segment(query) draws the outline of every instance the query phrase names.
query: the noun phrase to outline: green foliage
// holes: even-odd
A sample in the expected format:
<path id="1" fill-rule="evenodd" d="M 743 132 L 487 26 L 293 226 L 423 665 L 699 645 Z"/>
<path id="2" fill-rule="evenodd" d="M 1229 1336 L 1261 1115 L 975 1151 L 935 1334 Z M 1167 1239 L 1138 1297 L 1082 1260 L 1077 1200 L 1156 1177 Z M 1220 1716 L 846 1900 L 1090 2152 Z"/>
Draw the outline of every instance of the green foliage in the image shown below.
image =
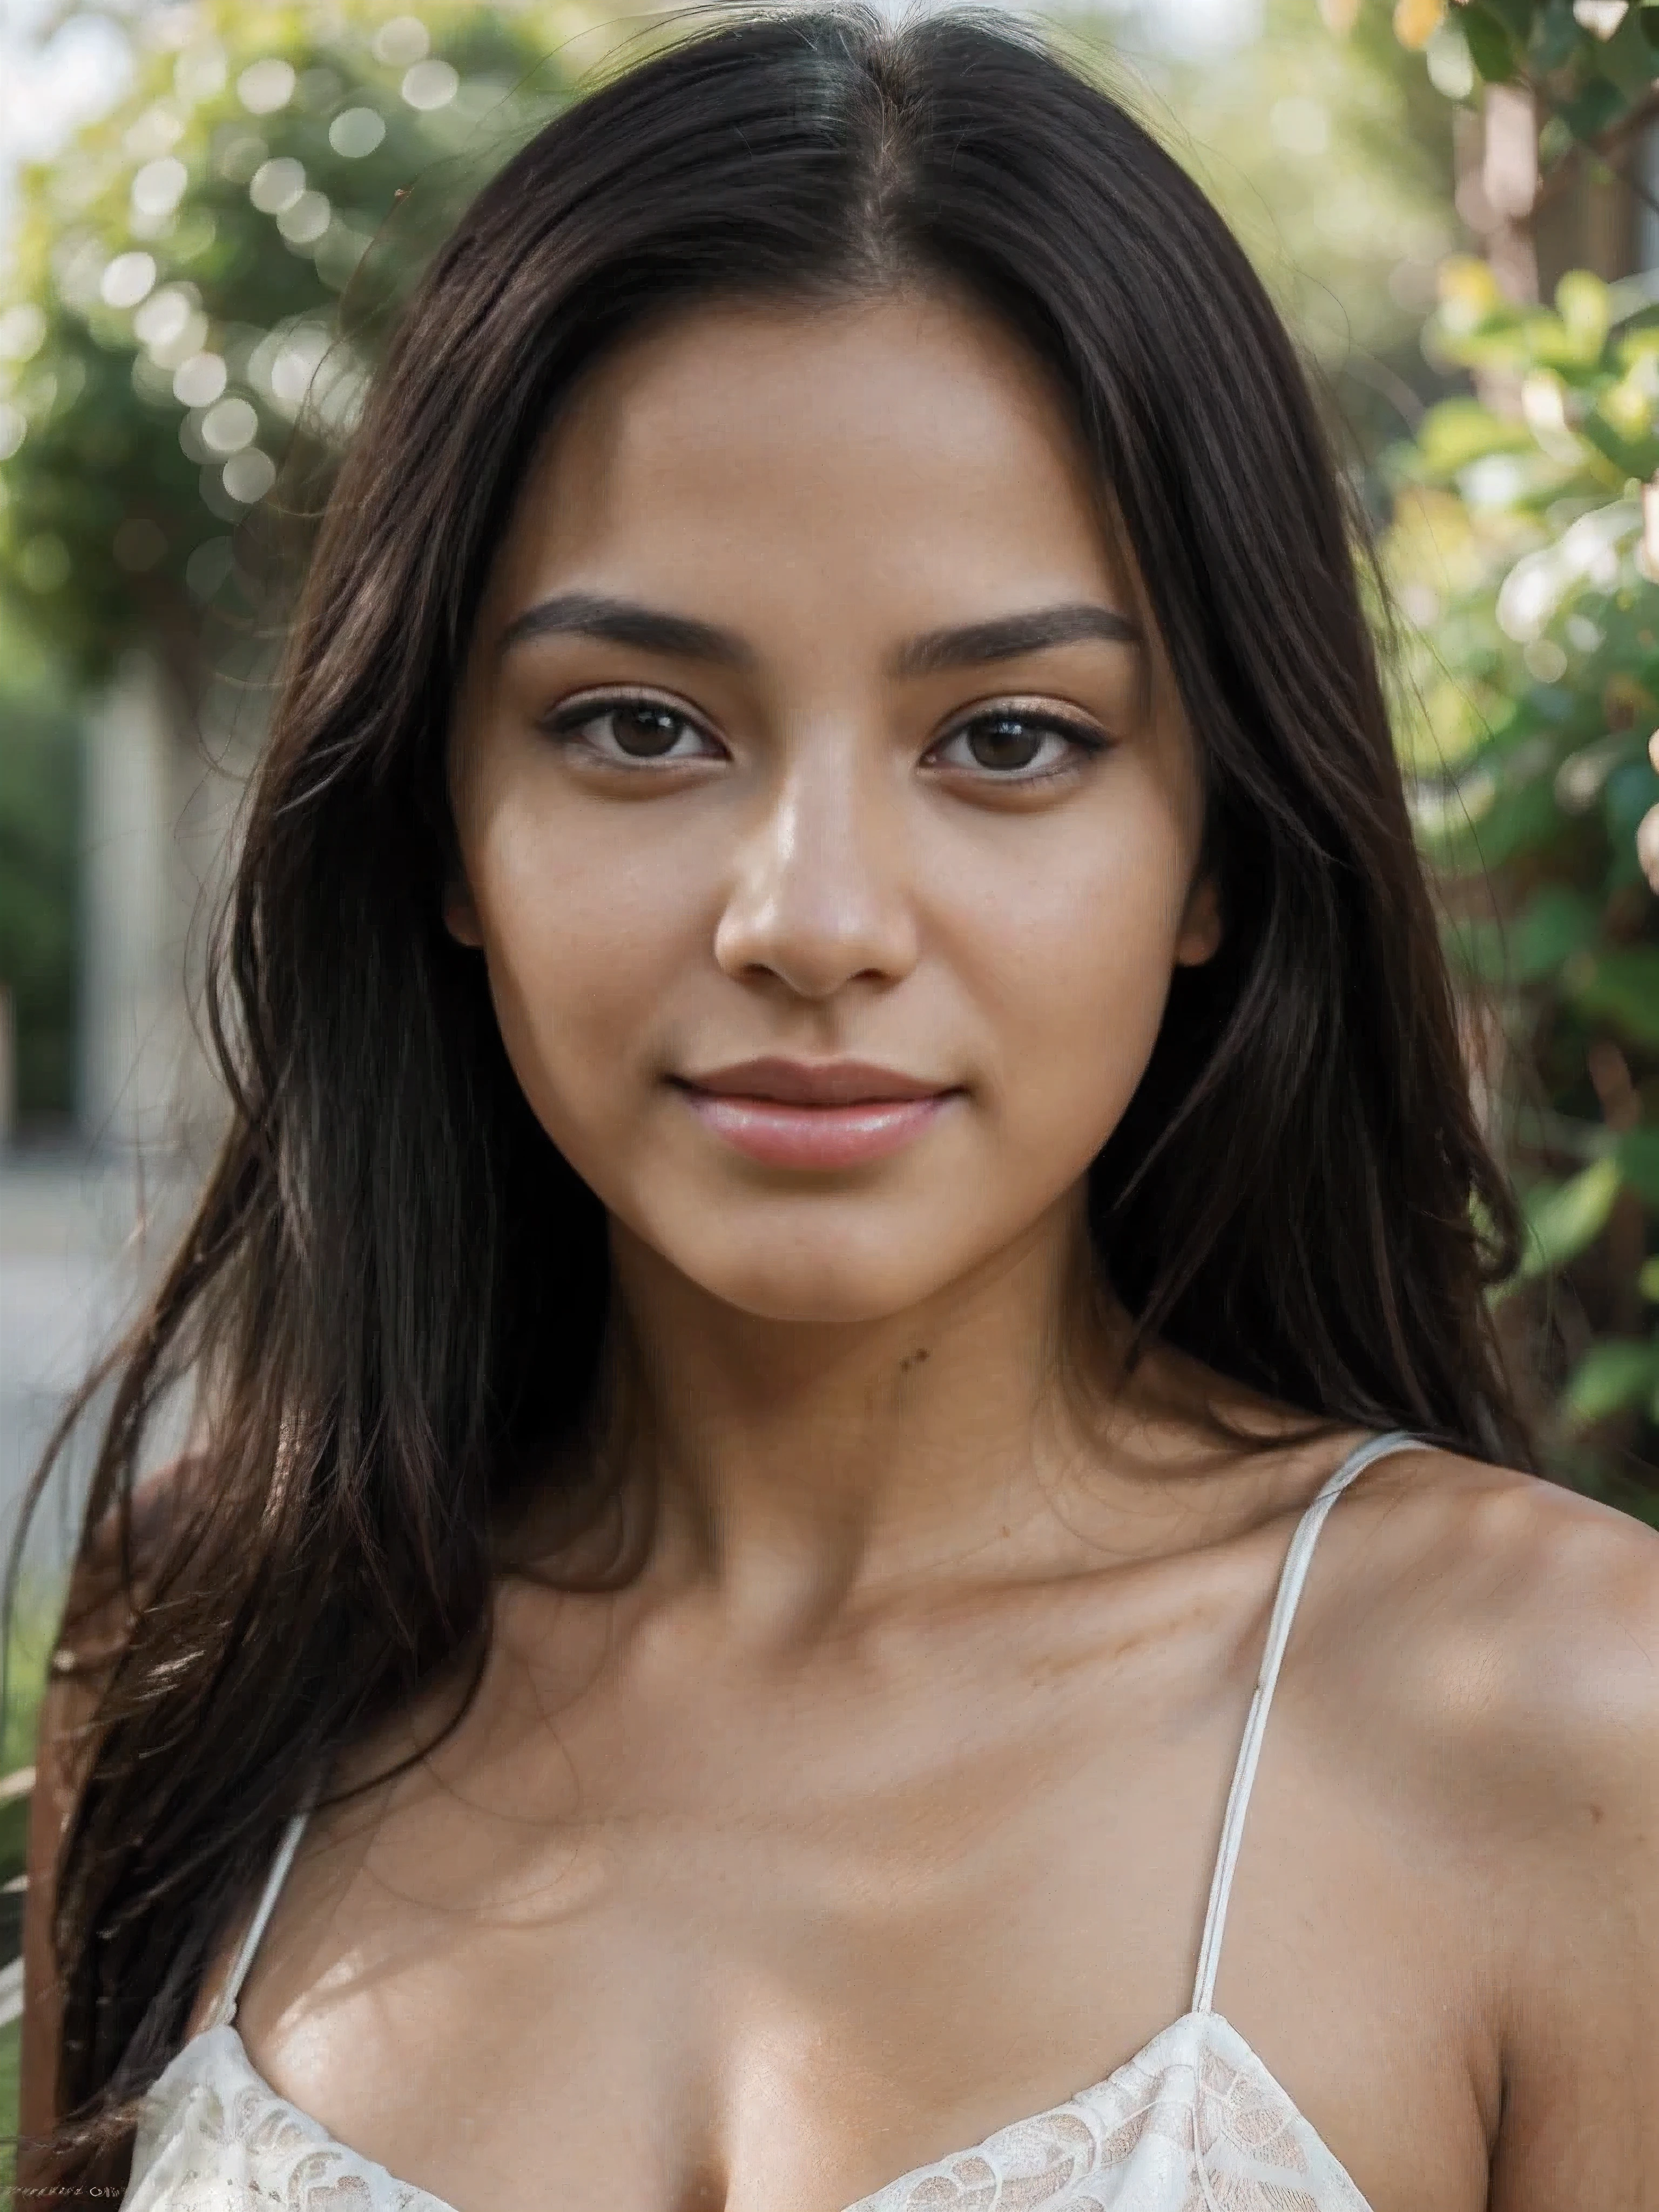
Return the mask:
<path id="1" fill-rule="evenodd" d="M 1514 1115 L 1514 1168 L 1526 1191 L 1530 1242 L 1510 1297 L 1574 1318 L 1579 1344 L 1556 1349 L 1554 1453 L 1563 1469 L 1592 1481 L 1615 1449 L 1659 1458 L 1659 1340 L 1644 1334 L 1642 1298 L 1659 1232 L 1659 908 L 1636 861 L 1635 826 L 1659 796 L 1646 739 L 1659 720 L 1659 511 L 1645 485 L 1659 469 L 1659 315 L 1639 283 L 1610 287 L 1583 270 L 1564 277 L 1550 305 L 1513 303 L 1480 260 L 1448 262 L 1429 341 L 1442 356 L 1480 375 L 1488 398 L 1454 397 L 1431 410 L 1415 443 L 1392 457 L 1396 510 L 1386 551 L 1401 605 L 1415 624 L 1401 672 L 1399 726 L 1420 836 L 1446 886 L 1449 950 L 1468 983 L 1492 994 L 1519 1066 L 1529 1071 L 1531 1107 Z"/>
<path id="2" fill-rule="evenodd" d="M 36 1574 L 21 1581 L 5 1654 L 3 1727 L 0 1727 L 0 1776 L 10 1776 L 34 1764 L 40 1709 L 45 1688 L 50 1648 L 58 1623 L 64 1592 L 53 1580 Z M 22 1875 L 26 1868 L 30 1800 L 27 1793 L 0 1802 L 0 1885 L 9 1885 Z M 0 1916 L 0 1966 L 15 1955 L 21 1916 L 18 1895 L 7 1890 Z M 4 2052 L 0 2049 L 0 2128 L 6 2124 Z"/>
<path id="3" fill-rule="evenodd" d="M 1576 1365 L 1564 1391 L 1564 1404 L 1571 1417 L 1582 1426 L 1592 1425 L 1634 1408 L 1645 1408 L 1652 1418 L 1659 1414 L 1659 1331 L 1645 1341 L 1608 1338 L 1596 1342 Z"/>
<path id="4" fill-rule="evenodd" d="M 38 1574 L 21 1579 L 6 1655 L 3 1721 L 0 1724 L 0 1776 L 33 1763 L 38 1713 L 45 1686 L 50 1644 L 57 1630 L 65 1593 L 56 1580 Z M 0 1881 L 17 1870 L 0 1863 Z"/>
<path id="5" fill-rule="evenodd" d="M 15 626 L 0 618 L 0 981 L 11 992 L 15 1031 L 17 1106 L 21 1118 L 59 1115 L 68 1112 L 72 1099 L 79 753 L 77 723 L 71 707 L 32 661 Z"/>
<path id="6" fill-rule="evenodd" d="M 349 433 L 368 365 L 393 307 L 472 189 L 567 96 L 573 72 L 599 59 L 611 34 L 574 0 L 555 8 L 477 7 L 437 0 L 416 15 L 373 4 L 255 7 L 211 1 L 139 15 L 134 88 L 109 117 L 80 134 L 67 155 L 24 173 L 20 248 L 0 313 L 0 592 L 22 605 L 80 683 L 99 681 L 125 645 L 142 637 L 190 681 L 199 677 L 203 604 L 223 593 L 235 605 L 237 524 L 270 493 L 279 462 L 326 461 Z"/>
<path id="7" fill-rule="evenodd" d="M 1559 1470 L 1595 1486 L 1618 1450 L 1659 1458 L 1659 1328 L 1649 1332 L 1642 1309 L 1659 1300 L 1659 915 L 1637 856 L 1637 829 L 1659 800 L 1648 736 L 1659 715 L 1659 310 L 1641 283 L 1610 287 L 1583 270 L 1564 276 L 1549 307 L 1512 303 L 1479 260 L 1446 264 L 1427 349 L 1473 374 L 1480 397 L 1455 396 L 1431 410 L 1412 449 L 1395 456 L 1396 513 L 1388 551 L 1402 604 L 1419 626 L 1401 672 L 1401 741 L 1423 838 L 1448 887 L 1448 948 L 1470 988 L 1492 994 L 1533 1110 L 1516 1118 L 1514 1164 L 1527 1187 L 1528 1249 L 1506 1297 L 1522 1291 L 1571 1316 L 1581 1346 L 1554 1361 L 1556 1429 L 1548 1442 Z M 1463 0 L 1429 36 L 1433 12 L 1416 11 L 1437 82 L 1455 97 L 1479 99 L 1484 83 L 1524 83 L 1537 99 L 1542 167 L 1608 143 L 1654 107 L 1659 69 L 1659 4 L 1565 0 Z"/>
<path id="8" fill-rule="evenodd" d="M 1544 1182 L 1535 1186 L 1524 1200 L 1528 1244 L 1516 1280 L 1526 1281 L 1560 1267 L 1591 1244 L 1605 1228 L 1621 1184 L 1617 1160 L 1606 1157 L 1565 1182 Z"/>
<path id="9" fill-rule="evenodd" d="M 1614 123 L 1650 90 L 1659 65 L 1659 7 L 1647 0 L 1628 6 L 1616 23 L 1607 11 L 1608 33 L 1603 36 L 1590 9 L 1582 21 L 1571 0 L 1465 0 L 1455 16 L 1481 79 L 1499 83 L 1526 80 L 1542 93 L 1575 135 L 1590 138 Z"/>

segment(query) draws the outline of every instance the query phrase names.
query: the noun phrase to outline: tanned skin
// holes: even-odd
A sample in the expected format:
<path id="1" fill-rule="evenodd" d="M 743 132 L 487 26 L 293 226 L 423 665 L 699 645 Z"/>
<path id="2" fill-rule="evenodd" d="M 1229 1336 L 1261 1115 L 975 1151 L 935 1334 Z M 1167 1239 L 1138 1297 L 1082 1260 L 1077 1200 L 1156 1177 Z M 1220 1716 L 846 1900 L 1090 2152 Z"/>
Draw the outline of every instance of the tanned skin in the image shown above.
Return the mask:
<path id="1" fill-rule="evenodd" d="M 423 1767 L 311 1825 L 243 1993 L 237 2022 L 257 2067 L 345 2143 L 468 2212 L 830 2212 L 1101 2079 L 1188 2008 L 1211 1862 L 1276 1577 L 1296 1516 L 1348 1446 L 1166 1353 L 1087 1402 L 1063 1386 L 1054 1346 L 1077 1332 L 1084 1176 L 1146 1066 L 1175 968 L 1212 955 L 1223 925 L 1200 863 L 1200 767 L 1135 572 L 1118 550 L 1060 402 L 1017 342 L 974 307 L 936 294 L 830 309 L 701 309 L 633 343 L 591 373 L 529 474 L 491 579 L 453 732 L 451 776 L 463 860 L 445 919 L 485 964 L 509 1056 L 541 1123 L 608 1207 L 636 1419 L 623 1495 L 655 1500 L 644 1571 L 620 1595 L 560 1595 L 538 1577 L 536 1529 L 499 1587 L 497 1650 L 472 1713 Z M 1526 1476 L 1419 1451 L 1370 1469 L 1334 1511 L 1315 1562 L 1273 1715 L 1237 1874 L 1217 2000 L 1381 2212 L 1639 2212 L 1659 2206 L 1659 1536 Z M 832 1173 L 763 1169 L 711 1133 L 671 1079 L 752 1054 L 873 1060 L 958 1090 L 928 1130 L 885 1161 Z M 1108 610 L 1125 623 L 994 659 L 915 649 L 936 634 L 1060 606 Z M 725 636 L 629 642 L 521 619 L 576 592 L 686 617 Z M 376 1771 L 435 1724 L 441 1701 L 343 1763 L 339 1781 Z M 1114 1377 L 1124 1328 L 1109 1308 L 1091 1322 L 1093 1371 Z M 1270 1440 L 1254 1455 L 1216 1440 L 1212 1406 Z M 1097 751 L 1042 726 L 1054 715 L 1102 740 Z M 39 2045 L 25 2098 L 44 2109 Z"/>

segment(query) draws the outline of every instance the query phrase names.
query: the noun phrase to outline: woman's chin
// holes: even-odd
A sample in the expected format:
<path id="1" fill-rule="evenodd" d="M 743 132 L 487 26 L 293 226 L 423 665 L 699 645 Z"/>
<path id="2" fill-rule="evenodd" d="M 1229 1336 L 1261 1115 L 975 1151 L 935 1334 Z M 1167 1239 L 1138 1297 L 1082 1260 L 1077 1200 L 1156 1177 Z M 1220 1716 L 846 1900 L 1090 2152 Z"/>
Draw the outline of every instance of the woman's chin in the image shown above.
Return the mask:
<path id="1" fill-rule="evenodd" d="M 807 1253 L 784 1266 L 775 1256 L 757 1258 L 753 1267 L 686 1270 L 710 1297 L 757 1320 L 805 1327 L 875 1324 L 913 1309 L 943 1286 L 931 1273 L 923 1277 L 896 1255 L 890 1264 L 836 1262 Z"/>

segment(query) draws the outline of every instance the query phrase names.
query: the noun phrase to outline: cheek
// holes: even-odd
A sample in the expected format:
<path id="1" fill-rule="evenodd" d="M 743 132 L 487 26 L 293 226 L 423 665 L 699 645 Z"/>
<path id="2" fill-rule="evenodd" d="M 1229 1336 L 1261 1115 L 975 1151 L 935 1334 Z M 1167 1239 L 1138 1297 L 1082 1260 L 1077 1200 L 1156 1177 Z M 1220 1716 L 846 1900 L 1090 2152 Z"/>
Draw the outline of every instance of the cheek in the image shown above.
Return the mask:
<path id="1" fill-rule="evenodd" d="M 471 857 L 469 873 L 481 922 L 489 984 L 505 1048 L 526 1098 L 549 1134 L 582 1173 L 597 1133 L 614 1135 L 619 1109 L 634 1086 L 618 1077 L 644 1061 L 689 941 L 688 907 L 697 896 L 684 865 L 669 872 L 629 855 L 625 841 L 609 841 L 602 852 L 570 817 L 511 816 L 504 811 Z"/>
<path id="2" fill-rule="evenodd" d="M 994 1043 L 998 1064 L 995 1088 L 1014 1157 L 1036 1146 L 1086 1161 L 1102 1146 L 1125 1110 L 1152 1054 L 1168 996 L 1186 901 L 1188 854 L 1175 823 L 1158 810 L 1127 811 L 1106 826 L 1052 842 L 1042 854 L 1042 866 L 1008 875 L 975 908 L 962 910 L 956 929 L 960 957 Z"/>

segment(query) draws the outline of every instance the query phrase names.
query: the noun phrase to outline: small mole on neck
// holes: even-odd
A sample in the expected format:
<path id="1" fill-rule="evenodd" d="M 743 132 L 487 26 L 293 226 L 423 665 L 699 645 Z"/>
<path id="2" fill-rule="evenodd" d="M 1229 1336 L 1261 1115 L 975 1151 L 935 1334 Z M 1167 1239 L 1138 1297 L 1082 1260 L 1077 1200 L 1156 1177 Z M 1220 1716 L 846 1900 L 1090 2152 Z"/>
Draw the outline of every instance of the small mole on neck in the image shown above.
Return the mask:
<path id="1" fill-rule="evenodd" d="M 902 1358 L 899 1365 L 900 1373 L 904 1373 L 925 1362 L 930 1356 L 927 1347 L 921 1347 Z"/>
<path id="2" fill-rule="evenodd" d="M 726 2179 L 707 2163 L 694 2167 L 683 2184 L 675 2212 L 724 2212 L 728 2195 Z"/>

